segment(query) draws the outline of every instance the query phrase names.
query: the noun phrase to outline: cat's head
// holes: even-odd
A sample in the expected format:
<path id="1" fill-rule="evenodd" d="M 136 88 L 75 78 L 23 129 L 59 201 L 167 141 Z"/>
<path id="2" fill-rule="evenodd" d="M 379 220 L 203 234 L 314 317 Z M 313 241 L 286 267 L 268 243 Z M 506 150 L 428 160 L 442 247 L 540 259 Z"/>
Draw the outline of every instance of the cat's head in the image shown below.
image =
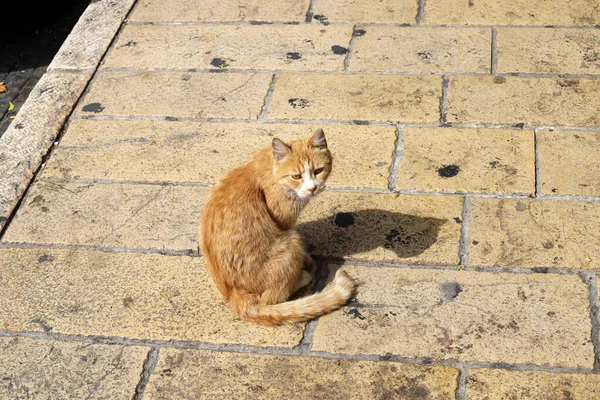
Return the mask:
<path id="1" fill-rule="evenodd" d="M 302 199 L 307 199 L 321 192 L 325 187 L 325 182 L 331 172 L 332 166 L 332 157 L 327 145 L 323 130 L 321 128 L 309 138 L 297 140 L 287 143 L 275 138 L 272 143 L 272 148 L 274 159 L 273 173 L 276 181 Z"/>

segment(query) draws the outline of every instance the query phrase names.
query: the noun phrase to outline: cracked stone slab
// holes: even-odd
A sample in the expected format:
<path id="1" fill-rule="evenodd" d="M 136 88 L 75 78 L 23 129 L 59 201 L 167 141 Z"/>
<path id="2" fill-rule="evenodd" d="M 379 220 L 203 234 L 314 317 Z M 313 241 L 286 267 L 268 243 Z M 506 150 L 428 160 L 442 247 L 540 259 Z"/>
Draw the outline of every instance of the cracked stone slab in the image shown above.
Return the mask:
<path id="1" fill-rule="evenodd" d="M 600 132 L 560 131 L 542 130 L 538 136 L 539 140 L 541 189 L 542 193 L 550 195 L 569 195 L 600 196 L 600 153 Z"/>
<path id="2" fill-rule="evenodd" d="M 475 266 L 498 266 L 537 268 L 541 271 L 547 268 L 599 269 L 600 253 L 600 203 L 575 201 L 476 198 L 472 202 L 471 221 L 469 231 L 470 240 L 469 251 L 469 262 Z"/>
<path id="3" fill-rule="evenodd" d="M 125 247 L 130 248 L 186 251 L 191 253 L 197 251 L 197 231 L 203 202 L 208 190 L 204 187 L 169 186 L 157 185 L 82 183 L 39 181 L 32 186 L 19 211 L 5 234 L 3 242 L 26 242 L 40 244 L 82 245 L 100 247 Z"/>
<path id="4" fill-rule="evenodd" d="M 282 74 L 276 82 L 268 117 L 290 120 L 297 119 L 323 120 L 323 119 L 391 122 L 398 121 L 420 123 L 438 123 L 442 81 L 442 76 L 414 75 L 349 75 Z"/>
<path id="5" fill-rule="evenodd" d="M 97 0 L 90 3 L 48 67 L 49 70 L 60 69 L 78 70 L 95 69 L 111 43 L 122 22 L 135 1 L 131 0 Z"/>
<path id="6" fill-rule="evenodd" d="M 595 126 L 600 125 L 600 117 L 597 112 L 600 107 L 600 98 L 596 95 L 600 90 L 600 80 L 587 78 L 533 78 L 505 76 L 456 76 L 450 78 L 449 89 L 449 99 L 447 117 L 448 122 L 459 123 L 517 124 Z"/>
<path id="7" fill-rule="evenodd" d="M 600 21 L 600 8 L 598 8 L 596 0 L 571 0 L 566 3 L 562 0 L 544 0 L 533 2 L 526 0 L 476 0 L 472 1 L 454 0 L 437 0 L 426 3 L 425 12 L 425 23 L 430 24 L 490 25 L 538 25 L 546 26 L 550 25 L 583 26 L 598 25 Z"/>
<path id="8" fill-rule="evenodd" d="M 208 118 L 212 117 L 257 119 L 260 112 L 272 78 L 272 74 L 246 73 L 213 73 L 161 71 L 103 71 L 98 74 L 77 111 L 78 115 L 148 116 Z"/>
<path id="9" fill-rule="evenodd" d="M 352 34 L 352 26 L 322 26 L 306 24 L 300 25 L 214 25 L 128 25 L 119 35 L 118 41 L 103 65 L 105 67 L 157 68 L 190 68 L 224 70 L 229 69 L 276 70 L 342 71 L 344 66 L 345 53 L 335 50 L 340 47 L 347 47 Z"/>
<path id="10" fill-rule="evenodd" d="M 146 347 L 64 342 L 55 340 L 35 339 L 20 337 L 0 337 L 0 376 L 2 377 L 0 387 L 0 397 L 4 399 L 82 399 L 86 398 L 103 399 L 130 399 L 135 395 L 136 387 L 142 373 L 144 363 L 150 349 Z"/>
<path id="11" fill-rule="evenodd" d="M 90 74 L 80 74 L 51 72 L 43 75 L 30 94 L 27 100 L 7 130 L 0 139 L 0 174 L 2 178 L 0 182 L 0 230 L 4 226 L 13 209 L 18 202 L 42 160 L 58 134 L 71 110 L 84 89 L 90 77 Z"/>
<path id="12" fill-rule="evenodd" d="M 58 147 L 44 169 L 43 177 L 70 179 L 74 178 L 95 179 L 213 183 L 232 168 L 248 161 L 254 152 L 270 145 L 274 136 L 286 141 L 311 136 L 318 128 L 324 128 L 328 144 L 334 156 L 333 172 L 327 182 L 328 186 L 341 188 L 354 187 L 361 188 L 365 187 L 387 189 L 389 171 L 396 140 L 395 127 L 345 125 L 265 124 L 241 123 L 202 123 L 178 121 L 126 121 L 72 120 Z"/>
<path id="13" fill-rule="evenodd" d="M 349 275 L 360 282 L 355 302 L 338 311 L 321 318 L 315 331 L 312 349 L 335 353 L 384 355 L 388 353 L 404 357 L 430 358 L 434 360 L 456 360 L 468 362 L 502 362 L 512 364 L 531 364 L 592 369 L 594 362 L 594 350 L 590 335 L 592 327 L 589 315 L 588 287 L 578 275 L 489 273 L 483 272 L 344 266 Z"/>
<path id="14" fill-rule="evenodd" d="M 400 163 L 396 188 L 414 190 L 443 191 L 459 191 L 493 193 L 511 193 L 532 195 L 535 188 L 535 164 L 534 131 L 495 129 L 418 128 L 405 128 L 402 133 L 403 153 Z"/>
<path id="15" fill-rule="evenodd" d="M 303 237 L 309 253 L 331 259 L 351 259 L 373 261 L 383 261 L 399 263 L 458 264 L 459 247 L 463 198 L 458 196 L 440 196 L 331 192 L 326 192 L 313 200 L 302 213 L 297 226 Z"/>
<path id="16" fill-rule="evenodd" d="M 484 369 L 470 369 L 467 379 L 467 390 L 469 399 L 482 400 L 503 400 L 512 398 L 519 399 L 564 399 L 595 400 L 600 398 L 600 376 L 595 374 L 570 374 L 539 371 L 515 371 Z"/>
<path id="17" fill-rule="evenodd" d="M 465 29 L 450 27 L 413 27 L 363 26 L 357 32 L 357 36 L 350 64 L 350 71 L 365 72 L 373 71 L 392 72 L 431 72 L 446 73 L 450 72 L 469 73 L 488 73 L 490 69 L 491 45 L 491 33 L 489 28 L 471 29 Z"/>
<path id="18" fill-rule="evenodd" d="M 197 257 L 131 253 L 110 253 L 94 251 L 45 249 L 4 249 L 0 250 L 0 284 L 3 289 L 0 294 L 0 329 L 15 331 L 42 331 L 76 335 L 111 336 L 140 339 L 201 341 L 222 344 L 230 343 L 263 346 L 293 347 L 301 341 L 304 324 L 298 324 L 279 327 L 267 327 L 235 319 L 213 285 L 202 259 Z"/>
<path id="19" fill-rule="evenodd" d="M 529 73 L 552 74 L 600 74 L 600 34 L 597 30 L 579 29 L 565 29 L 533 28 L 527 29 L 525 34 L 523 28 L 498 28 L 498 73 Z"/>
<path id="20" fill-rule="evenodd" d="M 247 0 L 243 3 L 218 0 L 188 0 L 183 2 L 178 0 L 141 0 L 132 13 L 130 20 L 137 22 L 220 22 L 238 21 L 275 22 L 303 22 L 310 5 L 310 0 L 297 0 L 293 1 L 283 0 Z"/>
<path id="21" fill-rule="evenodd" d="M 359 0 L 350 0 L 342 2 L 334 0 L 319 0 L 316 5 L 313 19 L 324 24 L 331 22 L 395 23 L 404 23 L 411 24 L 415 23 L 418 7 L 418 3 L 411 0 L 379 0 L 376 2 L 366 2 Z"/>
<path id="22" fill-rule="evenodd" d="M 161 349 L 158 363 L 145 391 L 145 398 L 165 400 L 175 398 L 241 398 L 264 399 L 307 399 L 307 393 L 310 398 L 343 399 L 424 399 L 439 400 L 452 398 L 457 387 L 458 370 L 444 366 L 426 366 L 385 362 L 325 359 L 313 357 L 298 357 L 171 349 Z"/>

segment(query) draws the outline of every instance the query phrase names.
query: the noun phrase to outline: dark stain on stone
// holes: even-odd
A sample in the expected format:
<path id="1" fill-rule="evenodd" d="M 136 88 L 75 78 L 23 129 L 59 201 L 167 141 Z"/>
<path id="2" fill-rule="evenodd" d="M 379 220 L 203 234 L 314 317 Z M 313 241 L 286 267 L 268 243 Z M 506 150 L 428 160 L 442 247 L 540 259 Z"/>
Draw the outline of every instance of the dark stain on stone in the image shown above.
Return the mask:
<path id="1" fill-rule="evenodd" d="M 551 242 L 551 241 L 547 241 L 543 243 L 543 247 L 546 249 L 550 249 L 554 248 L 554 243 Z"/>
<path id="2" fill-rule="evenodd" d="M 249 20 L 250 25 L 262 25 L 273 24 L 272 22 L 262 21 L 251 20 L 250 22 Z"/>
<path id="3" fill-rule="evenodd" d="M 516 211 L 522 212 L 520 211 L 525 211 L 527 207 L 526 206 L 523 202 L 519 201 L 518 201 L 515 207 Z"/>
<path id="4" fill-rule="evenodd" d="M 49 254 L 44 254 L 38 258 L 38 262 L 42 263 L 43 262 L 51 262 L 55 260 L 55 257 Z"/>
<path id="5" fill-rule="evenodd" d="M 354 31 L 353 34 L 356 37 L 360 37 L 365 35 L 367 31 L 363 29 L 358 29 Z"/>
<path id="6" fill-rule="evenodd" d="M 473 245 L 477 245 L 480 243 L 476 240 L 473 240 L 472 243 Z"/>
<path id="7" fill-rule="evenodd" d="M 100 113 L 106 108 L 102 106 L 101 103 L 89 103 L 82 108 L 82 111 L 87 112 Z"/>
<path id="8" fill-rule="evenodd" d="M 403 23 L 398 25 L 400 27 L 409 27 L 412 25 L 408 23 Z"/>
<path id="9" fill-rule="evenodd" d="M 440 285 L 440 294 L 442 299 L 448 301 L 453 301 L 463 290 L 462 286 L 458 282 L 451 281 L 445 282 Z"/>
<path id="10" fill-rule="evenodd" d="M 134 301 L 132 297 L 128 296 L 124 298 L 123 299 L 123 306 L 127 308 L 130 308 Z"/>
<path id="11" fill-rule="evenodd" d="M 4 222 L 8 221 L 8 218 L 0 216 L 0 222 Z"/>
<path id="12" fill-rule="evenodd" d="M 348 53 L 348 49 L 344 47 L 337 45 L 333 45 L 332 47 L 331 45 L 331 49 L 335 55 L 344 55 Z"/>
<path id="13" fill-rule="evenodd" d="M 552 311 L 550 311 L 546 314 L 551 317 L 552 317 L 556 316 L 556 312 Z"/>
<path id="14" fill-rule="evenodd" d="M 417 55 L 422 61 L 428 62 L 432 60 L 432 58 L 433 58 L 431 53 L 427 51 L 420 51 L 422 52 L 418 52 Z"/>
<path id="15" fill-rule="evenodd" d="M 563 80 L 559 80 L 558 83 L 559 86 L 564 88 L 569 87 L 575 87 L 579 85 L 580 83 L 581 82 L 577 79 L 565 79 Z"/>
<path id="16" fill-rule="evenodd" d="M 191 78 L 191 74 L 183 74 L 181 78 L 181 80 L 185 81 L 189 81 Z"/>
<path id="17" fill-rule="evenodd" d="M 229 66 L 228 62 L 226 60 L 219 58 L 215 58 L 209 63 L 213 66 L 219 68 L 225 68 Z"/>
<path id="18" fill-rule="evenodd" d="M 357 125 L 369 125 L 370 123 L 369 121 L 361 120 L 352 120 L 352 124 Z"/>
<path id="19" fill-rule="evenodd" d="M 338 227 L 346 228 L 354 224 L 355 219 L 353 215 L 350 213 L 340 212 L 335 215 L 334 222 Z"/>
<path id="20" fill-rule="evenodd" d="M 558 189 L 556 188 L 552 188 L 551 191 L 553 193 L 557 193 L 558 191 Z"/>
<path id="21" fill-rule="evenodd" d="M 460 167 L 456 165 L 447 165 L 438 169 L 437 171 L 440 176 L 444 178 L 450 178 L 455 176 L 459 173 L 460 169 Z"/>
<path id="22" fill-rule="evenodd" d="M 166 116 L 165 119 L 167 121 L 178 121 L 178 118 L 176 117 L 170 116 Z"/>
<path id="23" fill-rule="evenodd" d="M 360 312 L 357 308 L 353 308 L 349 310 L 344 312 L 345 315 L 348 315 L 352 317 L 352 319 L 353 319 L 365 320 L 366 319 Z"/>
<path id="24" fill-rule="evenodd" d="M 168 369 L 170 368 L 166 369 L 163 369 L 160 373 L 161 376 L 166 376 L 170 377 L 173 376 L 172 369 Z"/>
<path id="25" fill-rule="evenodd" d="M 48 325 L 46 321 L 40 318 L 37 318 L 37 317 L 33 319 L 32 318 L 31 322 L 39 324 L 45 332 L 48 332 L 52 330 L 53 329 L 52 326 Z"/>
<path id="26" fill-rule="evenodd" d="M 298 60 L 302 58 L 301 54 L 297 52 L 288 52 L 286 56 L 287 59 L 292 60 Z"/>
<path id="27" fill-rule="evenodd" d="M 41 211 L 45 213 L 49 211 L 49 208 L 44 206 L 42 206 L 41 209 Z"/>
<path id="28" fill-rule="evenodd" d="M 121 46 L 122 47 L 133 47 L 137 46 L 138 43 L 135 41 L 130 41 Z"/>
<path id="29" fill-rule="evenodd" d="M 380 361 L 388 361 L 392 358 L 392 354 L 388 352 L 389 353 L 385 353 L 385 355 L 380 355 L 379 358 Z"/>
<path id="30" fill-rule="evenodd" d="M 294 108 L 305 108 L 309 107 L 309 100 L 300 98 L 291 98 L 293 99 L 288 99 L 288 103 Z"/>
<path id="31" fill-rule="evenodd" d="M 515 123 L 517 124 L 513 124 L 512 126 L 519 129 L 523 129 L 525 125 L 524 123 Z"/>
<path id="32" fill-rule="evenodd" d="M 318 14 L 320 15 L 314 15 L 313 18 L 320 22 L 324 25 L 329 25 L 328 18 L 326 16 L 322 15 Z"/>
<path id="33" fill-rule="evenodd" d="M 549 268 L 547 267 L 535 267 L 531 269 L 533 272 L 538 273 L 547 274 L 549 270 Z"/>
<path id="34" fill-rule="evenodd" d="M 499 76 L 495 76 L 493 80 L 494 83 L 497 84 L 502 84 L 506 83 L 506 78 L 504 77 Z"/>
<path id="35" fill-rule="evenodd" d="M 19 123 L 15 125 L 15 128 L 18 129 L 23 129 L 25 127 L 23 123 Z"/>
<path id="36" fill-rule="evenodd" d="M 462 221 L 459 217 L 455 217 L 453 218 L 454 220 L 457 224 L 461 224 L 462 222 Z"/>
<path id="37" fill-rule="evenodd" d="M 44 202 L 44 197 L 41 195 L 36 195 L 29 204 L 30 205 L 36 205 L 40 203 Z"/>
<path id="38" fill-rule="evenodd" d="M 493 161 L 489 163 L 490 167 L 494 169 L 495 169 L 499 166 L 500 162 L 498 161 Z"/>
<path id="39" fill-rule="evenodd" d="M 583 56 L 583 60 L 589 62 L 595 62 L 600 61 L 600 53 L 596 52 L 597 51 L 594 51 L 590 52 L 586 52 Z"/>

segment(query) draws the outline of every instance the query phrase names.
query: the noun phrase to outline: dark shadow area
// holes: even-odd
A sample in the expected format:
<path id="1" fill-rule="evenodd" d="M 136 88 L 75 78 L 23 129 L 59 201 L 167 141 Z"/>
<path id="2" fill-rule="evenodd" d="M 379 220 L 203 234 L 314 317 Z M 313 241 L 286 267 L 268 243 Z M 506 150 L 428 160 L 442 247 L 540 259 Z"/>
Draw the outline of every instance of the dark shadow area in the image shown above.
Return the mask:
<path id="1" fill-rule="evenodd" d="M 43 74 L 64 41 L 91 0 L 58 0 L 50 2 L 40 2 L 14 1 L 3 4 L 0 25 L 0 80 L 3 84 L 0 88 L 0 137 L 27 98 L 32 89 Z M 10 106 L 11 102 L 15 107 Z"/>
<path id="2" fill-rule="evenodd" d="M 333 260 L 338 260 L 381 247 L 393 251 L 399 260 L 416 256 L 422 253 L 437 241 L 439 231 L 442 225 L 453 222 L 436 218 L 428 218 L 376 209 L 370 209 L 350 212 L 340 212 L 316 221 L 298 224 L 298 230 L 303 238 L 308 252 L 313 255 Z"/>

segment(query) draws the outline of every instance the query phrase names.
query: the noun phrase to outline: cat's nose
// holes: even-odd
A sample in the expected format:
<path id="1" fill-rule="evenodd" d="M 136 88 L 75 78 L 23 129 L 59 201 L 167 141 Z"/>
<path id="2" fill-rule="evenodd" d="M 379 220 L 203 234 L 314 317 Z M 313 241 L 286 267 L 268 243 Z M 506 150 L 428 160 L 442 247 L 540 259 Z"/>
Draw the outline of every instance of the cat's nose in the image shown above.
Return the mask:
<path id="1" fill-rule="evenodd" d="M 317 186 L 312 186 L 314 187 L 307 189 L 312 193 L 310 194 L 314 194 L 315 190 L 316 192 Z"/>

